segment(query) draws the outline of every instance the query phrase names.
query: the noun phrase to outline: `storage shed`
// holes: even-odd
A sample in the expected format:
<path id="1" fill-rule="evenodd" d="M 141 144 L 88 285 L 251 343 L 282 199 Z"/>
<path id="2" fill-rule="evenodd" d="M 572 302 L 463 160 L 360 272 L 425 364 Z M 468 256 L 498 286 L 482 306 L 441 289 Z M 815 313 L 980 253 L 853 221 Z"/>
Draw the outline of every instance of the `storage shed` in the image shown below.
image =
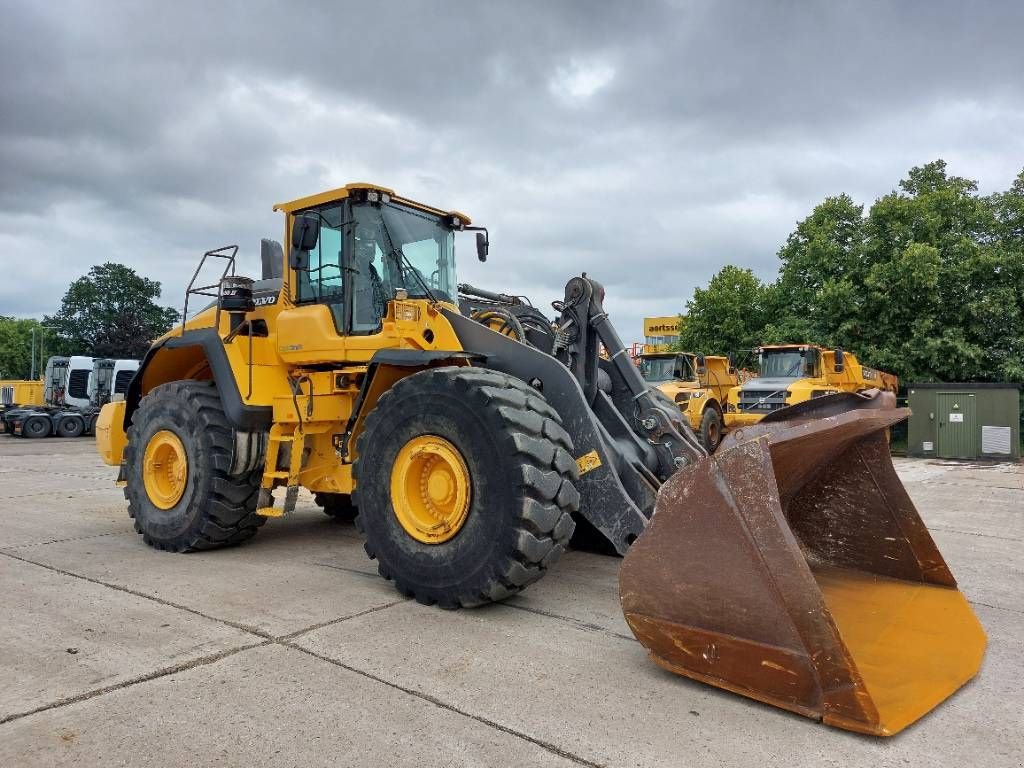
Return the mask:
<path id="1" fill-rule="evenodd" d="M 980 458 L 1001 459 L 1020 459 L 1020 384 L 1008 383 L 919 383 L 908 385 L 908 403 L 912 411 L 908 428 L 908 456 L 972 459 Z"/>

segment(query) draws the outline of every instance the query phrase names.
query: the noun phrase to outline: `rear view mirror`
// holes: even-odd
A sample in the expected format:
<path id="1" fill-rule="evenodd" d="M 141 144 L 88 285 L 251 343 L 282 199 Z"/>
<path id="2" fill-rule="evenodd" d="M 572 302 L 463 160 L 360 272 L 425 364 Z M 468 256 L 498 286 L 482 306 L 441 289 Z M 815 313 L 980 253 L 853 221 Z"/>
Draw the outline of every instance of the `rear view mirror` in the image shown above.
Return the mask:
<path id="1" fill-rule="evenodd" d="M 289 258 L 289 266 L 292 270 L 299 271 L 306 271 L 309 267 L 309 252 L 300 250 L 294 248 L 290 251 Z"/>
<path id="2" fill-rule="evenodd" d="M 319 228 L 319 223 L 316 217 L 310 216 L 298 216 L 293 219 L 292 230 L 292 246 L 294 250 L 307 252 L 315 248 L 318 240 Z"/>
<path id="3" fill-rule="evenodd" d="M 481 262 L 485 262 L 487 258 L 489 250 L 489 241 L 487 232 L 486 231 L 478 231 L 476 234 L 476 245 L 478 258 Z"/>
<path id="4" fill-rule="evenodd" d="M 845 366 L 843 349 L 836 347 L 834 354 L 834 368 L 835 372 L 840 373 L 844 371 Z"/>

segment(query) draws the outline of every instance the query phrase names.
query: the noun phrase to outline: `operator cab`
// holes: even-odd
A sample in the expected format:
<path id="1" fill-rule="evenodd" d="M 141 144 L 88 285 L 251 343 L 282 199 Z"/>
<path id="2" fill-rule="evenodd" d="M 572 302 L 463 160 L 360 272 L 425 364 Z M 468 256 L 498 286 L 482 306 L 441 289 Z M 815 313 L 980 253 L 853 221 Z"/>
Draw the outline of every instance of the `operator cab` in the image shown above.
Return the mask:
<path id="1" fill-rule="evenodd" d="M 486 229 L 468 226 L 469 218 L 459 213 L 445 212 L 395 197 L 388 189 L 351 184 L 343 189 L 276 207 L 289 213 L 290 246 L 288 263 L 296 278 L 289 288 L 291 301 L 297 306 L 322 303 L 330 309 L 337 332 L 343 336 L 378 334 L 391 299 L 420 299 L 457 305 L 458 296 L 454 252 L 454 233 L 468 229 L 481 230 L 477 240 L 478 254 L 483 261 L 487 251 Z"/>

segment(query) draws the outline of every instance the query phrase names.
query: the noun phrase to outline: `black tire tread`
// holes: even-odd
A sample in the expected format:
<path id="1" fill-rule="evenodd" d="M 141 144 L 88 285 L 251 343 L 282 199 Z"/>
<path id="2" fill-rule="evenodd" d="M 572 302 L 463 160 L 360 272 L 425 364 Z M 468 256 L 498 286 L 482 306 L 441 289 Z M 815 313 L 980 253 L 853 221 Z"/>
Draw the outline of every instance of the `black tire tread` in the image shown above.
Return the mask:
<path id="1" fill-rule="evenodd" d="M 367 416 L 357 443 L 357 455 L 362 455 L 367 440 L 372 438 L 375 426 L 389 407 L 389 401 L 400 396 L 407 387 L 417 386 L 414 377 L 425 376 L 443 378 L 454 388 L 462 390 L 468 407 L 478 407 L 498 417 L 491 428 L 505 431 L 522 462 L 518 484 L 522 492 L 519 522 L 514 538 L 515 544 L 504 556 L 496 579 L 475 594 L 458 594 L 441 605 L 446 608 L 469 607 L 507 598 L 540 579 L 566 548 L 575 526 L 571 513 L 578 511 L 580 496 L 574 484 L 578 477 L 578 467 L 572 456 L 572 440 L 562 426 L 558 413 L 525 382 L 513 376 L 485 368 L 448 366 L 428 370 L 403 379 L 381 395 L 375 407 Z M 379 563 L 379 575 L 394 581 L 399 592 L 427 604 L 438 602 L 437 597 L 417 590 L 416 585 L 403 583 Z M 358 459 L 353 466 L 354 486 L 353 500 L 358 509 L 360 464 Z M 364 547 L 370 559 L 377 559 L 371 543 L 367 541 Z M 354 522 L 361 533 L 365 532 L 359 513 Z"/>
<path id="2" fill-rule="evenodd" d="M 349 522 L 355 518 L 356 512 L 350 496 L 343 494 L 324 492 L 314 492 L 314 503 L 321 508 L 324 514 L 338 521 Z"/>
<path id="3" fill-rule="evenodd" d="M 172 398 L 183 405 L 191 407 L 209 438 L 212 470 L 209 495 L 204 504 L 204 517 L 197 531 L 173 541 L 163 542 L 153 539 L 142 529 L 128 489 L 124 488 L 129 504 L 128 510 L 137 533 L 141 534 L 146 544 L 165 551 L 186 552 L 209 550 L 236 544 L 252 538 L 266 521 L 265 517 L 256 514 L 255 510 L 262 470 L 258 468 L 239 476 L 229 475 L 234 449 L 232 428 L 227 419 L 218 393 L 213 382 L 183 380 L 160 385 L 143 397 L 128 429 L 128 440 L 124 454 L 125 462 L 130 466 L 140 445 L 143 425 L 138 417 L 146 411 L 147 404 L 159 398 Z"/>

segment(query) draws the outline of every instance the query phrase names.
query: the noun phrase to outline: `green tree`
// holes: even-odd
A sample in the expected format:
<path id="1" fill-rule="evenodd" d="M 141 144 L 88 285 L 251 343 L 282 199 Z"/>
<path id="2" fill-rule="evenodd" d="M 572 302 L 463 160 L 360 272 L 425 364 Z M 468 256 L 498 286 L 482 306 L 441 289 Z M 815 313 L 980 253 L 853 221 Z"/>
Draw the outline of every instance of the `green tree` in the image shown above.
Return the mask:
<path id="1" fill-rule="evenodd" d="M 61 308 L 55 316 L 44 318 L 44 323 L 53 329 L 65 353 L 84 354 L 100 357 L 139 358 L 146 352 L 151 341 L 169 329 L 180 317 L 175 309 L 159 306 L 156 302 L 160 295 L 160 283 L 138 275 L 133 269 L 117 263 L 106 263 L 92 267 L 87 275 L 74 281 L 63 298 Z"/>
<path id="2" fill-rule="evenodd" d="M 898 190 L 879 199 L 872 207 L 866 223 L 863 352 L 873 364 L 896 373 L 906 380 L 991 380 L 1009 373 L 1001 351 L 1011 344 L 1009 324 L 1020 316 L 1019 278 L 1014 286 L 1014 258 L 1000 241 L 993 201 L 979 196 L 975 181 L 947 174 L 945 161 L 939 160 L 911 169 Z"/>
<path id="3" fill-rule="evenodd" d="M 764 343 L 801 343 L 812 340 L 825 345 L 855 346 L 860 334 L 860 295 L 856 288 L 864 279 L 863 247 L 864 233 L 863 207 L 845 195 L 827 198 L 805 219 L 799 223 L 778 253 L 781 263 L 779 277 L 772 290 L 769 322 L 762 334 Z"/>
<path id="4" fill-rule="evenodd" d="M 988 334 L 994 340 L 989 349 L 989 362 L 995 373 L 994 379 L 1019 382 L 1024 381 L 1024 171 L 1020 172 L 1008 191 L 991 196 L 988 200 L 994 218 L 992 243 L 986 260 L 979 260 L 974 269 L 990 282 L 998 284 L 978 296 L 972 310 L 981 327 L 981 332 Z"/>
<path id="5" fill-rule="evenodd" d="M 39 363 L 40 344 L 44 342 L 43 335 L 44 331 L 37 319 L 18 319 L 11 317 L 0 316 L 0 379 L 29 379 L 32 370 L 33 328 L 35 333 L 36 375 L 40 374 Z"/>
<path id="6" fill-rule="evenodd" d="M 682 323 L 678 349 L 706 354 L 741 355 L 760 342 L 760 333 L 764 325 L 766 309 L 770 299 L 768 288 L 748 269 L 726 264 L 710 281 L 706 289 L 697 288 L 687 304 L 686 322 Z"/>

